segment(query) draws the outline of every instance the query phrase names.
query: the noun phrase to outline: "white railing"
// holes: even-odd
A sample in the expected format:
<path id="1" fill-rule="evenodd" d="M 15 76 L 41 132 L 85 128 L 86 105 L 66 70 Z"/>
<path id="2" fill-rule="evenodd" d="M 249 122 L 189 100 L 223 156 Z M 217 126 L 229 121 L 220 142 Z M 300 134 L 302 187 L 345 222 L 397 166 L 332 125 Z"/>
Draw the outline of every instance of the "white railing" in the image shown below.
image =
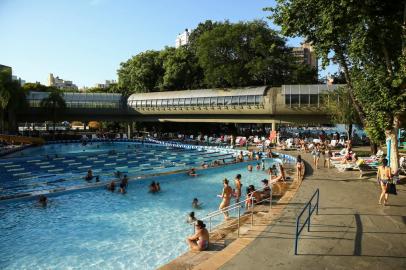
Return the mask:
<path id="1" fill-rule="evenodd" d="M 272 193 L 273 189 L 272 186 L 269 186 L 269 197 L 265 198 L 258 202 L 253 201 L 255 198 L 251 195 L 246 199 L 237 203 L 232 204 L 227 207 L 212 212 L 208 214 L 205 217 L 198 219 L 204 221 L 208 221 L 209 225 L 208 231 L 210 232 L 214 229 L 222 225 L 224 223 L 220 222 L 219 224 L 212 226 L 212 220 L 216 217 L 225 213 L 229 212 L 233 210 L 237 210 L 237 237 L 241 236 L 240 235 L 240 229 L 241 225 L 240 221 L 241 217 L 241 212 L 242 204 L 246 204 L 250 201 L 251 228 L 254 224 L 254 205 L 258 205 L 264 202 L 269 201 L 269 212 L 271 211 L 272 205 Z M 264 192 L 266 187 L 259 190 L 255 190 L 255 192 Z M 195 229 L 194 225 L 192 229 Z"/>

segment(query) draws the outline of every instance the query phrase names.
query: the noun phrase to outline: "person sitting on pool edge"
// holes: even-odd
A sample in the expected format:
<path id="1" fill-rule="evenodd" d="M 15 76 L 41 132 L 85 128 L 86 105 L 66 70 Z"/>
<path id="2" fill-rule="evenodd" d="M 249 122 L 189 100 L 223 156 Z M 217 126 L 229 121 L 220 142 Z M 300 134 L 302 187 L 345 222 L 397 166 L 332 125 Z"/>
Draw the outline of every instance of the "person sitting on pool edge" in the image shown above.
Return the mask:
<path id="1" fill-rule="evenodd" d="M 90 168 L 87 172 L 87 176 L 86 174 L 85 179 L 87 181 L 91 181 L 93 178 L 93 173 L 91 169 Z"/>
<path id="2" fill-rule="evenodd" d="M 194 168 L 192 168 L 188 171 L 188 175 L 193 177 L 197 176 L 197 174 Z"/>
<path id="3" fill-rule="evenodd" d="M 207 226 L 201 220 L 197 220 L 196 224 L 195 225 L 196 229 L 196 233 L 194 235 L 187 237 L 187 239 L 186 240 L 189 246 L 190 250 L 195 251 L 203 251 L 207 249 L 209 245 L 209 233 L 205 227 Z"/>

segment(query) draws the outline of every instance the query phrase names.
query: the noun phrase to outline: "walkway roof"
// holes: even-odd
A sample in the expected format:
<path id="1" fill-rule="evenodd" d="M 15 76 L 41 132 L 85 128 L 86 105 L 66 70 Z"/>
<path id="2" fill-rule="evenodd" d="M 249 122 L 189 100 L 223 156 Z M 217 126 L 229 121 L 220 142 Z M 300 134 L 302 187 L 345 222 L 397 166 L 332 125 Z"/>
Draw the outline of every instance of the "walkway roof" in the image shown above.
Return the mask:
<path id="1" fill-rule="evenodd" d="M 233 96 L 261 95 L 261 96 L 265 95 L 266 90 L 268 86 L 264 86 L 260 87 L 251 87 L 235 89 L 202 89 L 194 90 L 172 91 L 158 92 L 142 93 L 132 94 L 128 99 L 129 102 L 136 100 L 166 99 L 183 98 L 193 98 L 210 97 Z"/>

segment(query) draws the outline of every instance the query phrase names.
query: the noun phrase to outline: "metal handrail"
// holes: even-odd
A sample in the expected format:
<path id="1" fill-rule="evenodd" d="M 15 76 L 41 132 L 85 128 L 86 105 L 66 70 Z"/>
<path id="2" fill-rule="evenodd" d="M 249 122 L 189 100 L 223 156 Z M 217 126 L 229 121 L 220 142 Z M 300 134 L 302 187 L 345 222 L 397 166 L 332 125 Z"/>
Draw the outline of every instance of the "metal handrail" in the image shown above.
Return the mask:
<path id="1" fill-rule="evenodd" d="M 298 216 L 296 220 L 296 226 L 295 245 L 295 249 L 294 254 L 297 255 L 298 246 L 298 242 L 300 234 L 303 230 L 307 223 L 308 232 L 310 232 L 310 228 L 311 222 L 310 224 L 311 217 L 314 211 L 316 210 L 316 215 L 318 215 L 319 203 L 319 193 L 320 195 L 319 189 L 316 189 L 316 190 L 310 199 L 302 210 Z M 305 212 L 307 208 L 308 210 L 308 216 L 303 224 L 304 225 L 299 226 L 300 224 L 300 219 Z M 312 202 L 316 195 L 317 199 L 316 202 L 313 208 L 312 207 Z"/>
<path id="2" fill-rule="evenodd" d="M 250 203 L 251 209 L 251 227 L 253 226 L 254 220 L 253 213 L 254 213 L 253 209 L 255 204 L 259 204 L 263 202 L 268 201 L 270 202 L 270 210 L 272 207 L 272 193 L 273 189 L 271 184 L 269 192 L 270 192 L 270 197 L 254 203 L 254 198 L 252 195 L 248 198 L 224 208 L 212 212 L 208 214 L 204 217 L 199 220 L 205 221 L 203 220 L 209 220 L 209 230 L 207 231 L 211 232 L 212 229 L 217 227 L 217 226 L 221 225 L 221 223 L 216 226 L 212 227 L 212 218 L 221 215 L 225 212 L 232 211 L 230 210 L 238 209 L 237 228 L 237 237 L 239 237 L 240 233 L 240 228 L 241 208 L 241 204 L 244 204 L 250 201 L 252 202 Z M 264 191 L 265 187 L 263 188 L 255 191 L 259 192 Z"/>

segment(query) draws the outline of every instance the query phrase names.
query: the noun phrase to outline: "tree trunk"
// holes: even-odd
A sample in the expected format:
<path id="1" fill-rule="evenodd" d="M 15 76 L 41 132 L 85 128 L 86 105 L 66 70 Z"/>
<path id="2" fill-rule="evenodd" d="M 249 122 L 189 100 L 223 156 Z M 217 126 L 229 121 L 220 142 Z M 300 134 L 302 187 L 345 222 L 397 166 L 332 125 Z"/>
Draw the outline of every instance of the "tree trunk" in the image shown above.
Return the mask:
<path id="1" fill-rule="evenodd" d="M 348 140 L 352 140 L 352 136 L 353 124 L 351 123 L 352 124 L 348 124 L 347 127 L 347 132 Z"/>
<path id="2" fill-rule="evenodd" d="M 378 146 L 377 143 L 371 141 L 370 143 L 371 155 L 375 155 L 376 154 L 378 150 Z"/>
<path id="3" fill-rule="evenodd" d="M 390 166 L 392 170 L 392 172 L 396 172 L 398 170 L 399 166 L 399 156 L 398 143 L 398 139 L 397 137 L 400 124 L 399 117 L 398 115 L 395 115 L 393 121 L 392 129 L 388 130 L 386 130 L 385 134 L 387 140 L 391 139 L 390 158 Z M 386 150 L 389 151 L 389 149 Z"/>

